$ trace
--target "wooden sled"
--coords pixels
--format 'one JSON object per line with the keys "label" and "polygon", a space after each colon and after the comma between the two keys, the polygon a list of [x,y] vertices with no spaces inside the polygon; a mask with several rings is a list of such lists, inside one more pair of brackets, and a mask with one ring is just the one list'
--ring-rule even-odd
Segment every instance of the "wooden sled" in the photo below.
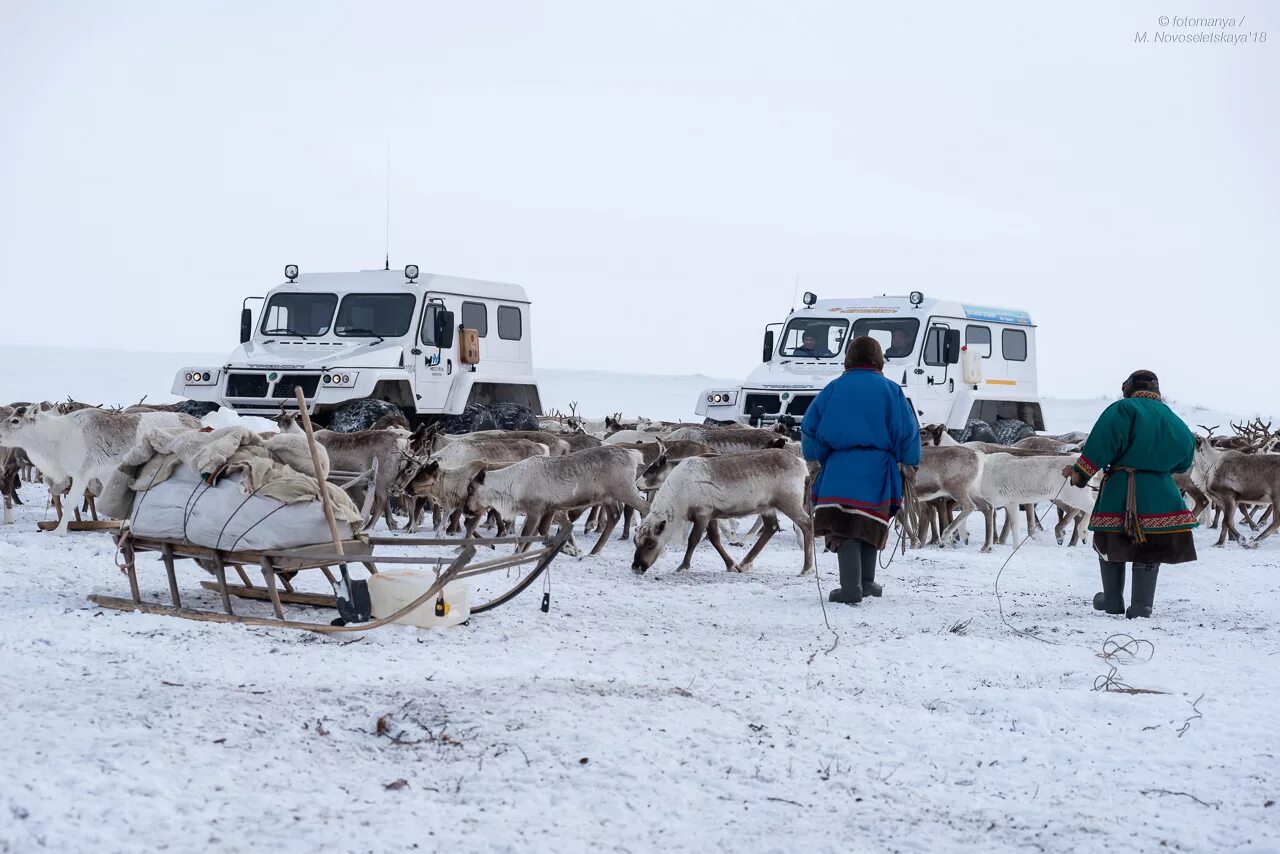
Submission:
{"label": "wooden sled", "polygon": [[[523,536],[466,539],[366,536],[342,541],[341,555],[333,544],[260,551],[218,550],[182,541],[134,536],[126,530],[119,543],[130,588],[130,599],[91,594],[90,601],[105,608],[181,617],[195,620],[293,628],[323,633],[361,632],[387,625],[439,596],[450,581],[493,575],[483,592],[478,594],[469,611],[480,614],[514,599],[544,573],[568,541],[572,528],[565,524],[550,538]],[[320,569],[332,587],[338,583],[332,570],[343,565],[361,565],[372,575],[381,565],[414,565],[435,569],[435,580],[425,594],[392,615],[364,623],[343,626],[286,619],[284,604],[336,609],[336,596],[294,590],[292,576],[307,569]],[[176,562],[186,558],[212,570],[217,582],[203,581],[200,587],[220,593],[223,613],[184,606],[178,586]],[[137,553],[159,552],[167,574],[170,603],[143,601],[137,579]],[[473,564],[478,547],[503,545],[530,546],[540,543],[542,547]],[[231,599],[270,601],[274,617],[236,614]],[[457,547],[458,553],[446,556],[428,554],[406,555],[376,553],[378,546],[416,549]],[[263,578],[263,587],[255,586],[245,567],[256,566]],[[227,584],[227,567],[234,570],[242,584]]]}

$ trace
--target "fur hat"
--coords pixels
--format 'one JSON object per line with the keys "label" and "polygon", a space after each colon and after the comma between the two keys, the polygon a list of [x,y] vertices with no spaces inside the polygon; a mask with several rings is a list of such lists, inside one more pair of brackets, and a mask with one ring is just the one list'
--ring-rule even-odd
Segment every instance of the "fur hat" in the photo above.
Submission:
{"label": "fur hat", "polygon": [[872,368],[878,371],[883,369],[885,360],[882,348],[877,340],[869,336],[861,336],[853,339],[847,350],[844,365],[846,370],[857,368]]}
{"label": "fur hat", "polygon": [[1158,395],[1160,391],[1158,377],[1154,372],[1147,370],[1139,370],[1132,373],[1122,384],[1122,395],[1127,398],[1140,391],[1152,392]]}

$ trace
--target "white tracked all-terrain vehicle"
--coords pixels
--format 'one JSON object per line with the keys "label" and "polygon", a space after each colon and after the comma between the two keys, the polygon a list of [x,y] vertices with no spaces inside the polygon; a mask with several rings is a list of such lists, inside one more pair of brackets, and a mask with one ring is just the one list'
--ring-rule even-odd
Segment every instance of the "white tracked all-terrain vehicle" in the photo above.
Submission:
{"label": "white tracked all-terrain vehicle", "polygon": [[[179,370],[171,391],[191,400],[224,406],[244,415],[273,416],[284,410],[296,410],[295,387],[301,387],[312,419],[338,430],[360,429],[395,408],[413,425],[443,421],[462,430],[498,426],[529,429],[542,407],[532,368],[530,301],[523,288],[516,285],[421,273],[415,264],[400,270],[300,274],[295,264],[285,269],[286,280],[263,297],[246,297],[241,312],[240,344],[220,366],[188,366]],[[248,302],[263,299],[256,321]]]}
{"label": "white tracked all-terrain vehicle", "polygon": [[791,312],[784,322],[766,326],[762,362],[739,388],[704,389],[694,410],[709,423],[772,424],[785,419],[798,423],[819,391],[842,373],[847,344],[855,337],[870,336],[881,342],[886,359],[884,374],[901,385],[921,424],[944,424],[951,430],[964,430],[970,422],[1021,422],[1037,432],[1045,429],[1037,383],[1035,329],[1028,312],[928,298],[918,291],[906,296],[820,299],[806,292],[803,308]]}

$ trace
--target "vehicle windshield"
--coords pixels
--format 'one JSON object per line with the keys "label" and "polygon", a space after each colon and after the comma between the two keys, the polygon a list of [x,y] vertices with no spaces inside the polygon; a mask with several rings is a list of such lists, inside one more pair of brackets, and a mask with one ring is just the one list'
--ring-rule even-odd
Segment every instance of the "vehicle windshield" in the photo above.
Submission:
{"label": "vehicle windshield", "polygon": [[416,298],[411,294],[348,294],[343,298],[335,324],[335,333],[340,336],[391,338],[406,335],[412,322]]}
{"label": "vehicle windshield", "polygon": [[335,294],[286,292],[273,295],[262,312],[261,333],[270,336],[295,336],[299,337],[322,336],[328,332],[338,300]]}
{"label": "vehicle windshield", "polygon": [[829,359],[838,357],[843,349],[848,330],[848,321],[844,319],[803,317],[791,319],[783,334],[780,350],[781,356],[801,359]]}
{"label": "vehicle windshield", "polygon": [[854,337],[870,336],[878,341],[882,346],[886,360],[899,359],[909,357],[914,350],[920,327],[919,319],[914,317],[889,317],[885,318],[865,318],[854,321]]}

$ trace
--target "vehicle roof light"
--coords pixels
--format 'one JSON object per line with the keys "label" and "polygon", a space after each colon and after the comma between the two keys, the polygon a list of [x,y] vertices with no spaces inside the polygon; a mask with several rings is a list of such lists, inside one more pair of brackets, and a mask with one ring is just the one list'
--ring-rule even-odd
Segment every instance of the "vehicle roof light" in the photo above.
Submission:
{"label": "vehicle roof light", "polygon": [[289,264],[285,266],[284,271],[285,277],[291,282],[295,281],[299,275],[299,269],[297,264]]}
{"label": "vehicle roof light", "polygon": [[409,264],[404,268],[404,272],[406,279],[412,282],[419,277],[419,267],[415,264]]}
{"label": "vehicle roof light", "polygon": [[915,306],[921,305],[924,299],[924,294],[919,291],[912,291],[909,296],[910,303]]}
{"label": "vehicle roof light", "polygon": [[811,292],[805,292],[803,296],[803,304],[808,307],[812,307],[817,301],[817,295]]}

